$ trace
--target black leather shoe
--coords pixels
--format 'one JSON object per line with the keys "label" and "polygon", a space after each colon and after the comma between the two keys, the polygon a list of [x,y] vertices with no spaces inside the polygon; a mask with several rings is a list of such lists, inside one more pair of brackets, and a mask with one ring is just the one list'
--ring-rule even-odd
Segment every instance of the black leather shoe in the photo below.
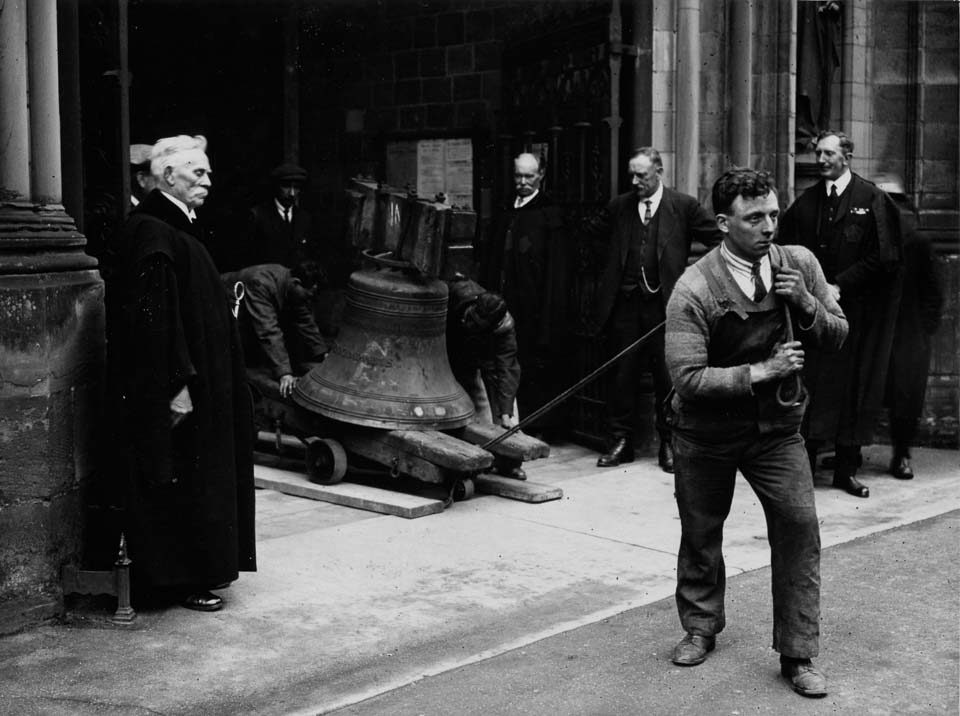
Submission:
{"label": "black leather shoe", "polygon": [[869,488],[857,480],[855,476],[851,475],[835,474],[833,481],[833,486],[844,490],[848,493],[856,497],[869,498]]}
{"label": "black leather shoe", "polygon": [[188,595],[181,603],[182,606],[189,609],[208,612],[217,611],[221,609],[223,605],[223,601],[219,596],[215,595],[208,591]]}
{"label": "black leather shoe", "polygon": [[803,696],[811,698],[821,698],[827,695],[825,675],[808,659],[803,660],[785,659],[781,658],[781,673],[791,684],[794,691]]}
{"label": "black leather shoe", "polygon": [[674,473],[674,456],[671,442],[662,440],[660,443],[658,459],[659,465],[664,472],[669,473]]}
{"label": "black leather shoe", "polygon": [[622,463],[634,462],[634,451],[631,440],[625,437],[622,437],[617,439],[612,448],[606,453],[600,456],[597,462],[597,467],[605,467],[616,466]]}
{"label": "black leather shoe", "polygon": [[684,666],[695,666],[704,662],[708,653],[715,648],[715,636],[694,635],[687,633],[683,638],[674,648],[671,660],[674,664]]}
{"label": "black leather shoe", "polygon": [[895,478],[905,480],[914,479],[914,474],[909,459],[905,457],[899,457],[892,460],[889,471]]}

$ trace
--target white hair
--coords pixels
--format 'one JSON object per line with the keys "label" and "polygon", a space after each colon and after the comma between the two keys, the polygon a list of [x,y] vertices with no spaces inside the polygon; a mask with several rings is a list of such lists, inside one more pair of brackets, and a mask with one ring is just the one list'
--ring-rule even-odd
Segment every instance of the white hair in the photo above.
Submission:
{"label": "white hair", "polygon": [[201,135],[192,136],[184,135],[179,135],[172,137],[162,138],[155,143],[150,154],[150,162],[151,174],[156,177],[162,177],[166,167],[178,167],[177,155],[194,150],[206,151],[207,141],[205,137]]}
{"label": "white hair", "polygon": [[544,160],[542,156],[539,156],[529,152],[523,152],[514,157],[514,165],[524,160],[533,160],[537,165],[537,172],[544,172]]}

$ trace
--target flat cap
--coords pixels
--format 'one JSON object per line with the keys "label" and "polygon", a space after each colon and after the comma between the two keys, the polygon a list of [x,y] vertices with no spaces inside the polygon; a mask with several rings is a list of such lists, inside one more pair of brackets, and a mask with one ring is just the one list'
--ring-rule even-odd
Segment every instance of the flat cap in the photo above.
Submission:
{"label": "flat cap", "polygon": [[291,162],[284,162],[272,170],[270,174],[271,178],[278,182],[290,181],[301,182],[307,181],[307,171],[303,168]]}
{"label": "flat cap", "polygon": [[150,155],[154,145],[144,144],[131,144],[129,150],[130,160],[130,164],[135,166],[144,164],[150,161]]}

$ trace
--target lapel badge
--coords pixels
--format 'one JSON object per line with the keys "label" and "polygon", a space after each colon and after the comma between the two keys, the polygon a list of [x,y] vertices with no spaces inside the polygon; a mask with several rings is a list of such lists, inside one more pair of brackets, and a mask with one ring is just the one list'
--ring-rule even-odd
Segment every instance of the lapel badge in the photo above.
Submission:
{"label": "lapel badge", "polygon": [[866,207],[851,207],[851,213],[858,215],[865,215],[870,213],[870,208]]}

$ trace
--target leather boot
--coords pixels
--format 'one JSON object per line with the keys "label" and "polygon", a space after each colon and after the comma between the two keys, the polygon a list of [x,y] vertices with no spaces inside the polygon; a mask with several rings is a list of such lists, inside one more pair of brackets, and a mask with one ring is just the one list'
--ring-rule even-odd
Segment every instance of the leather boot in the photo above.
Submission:
{"label": "leather boot", "polygon": [[889,471],[895,478],[906,480],[913,479],[914,475],[910,461],[910,454],[909,447],[898,443],[895,448]]}
{"label": "leather boot", "polygon": [[833,486],[857,497],[864,498],[869,498],[869,488],[864,485],[856,479],[857,461],[860,456],[859,446],[837,446],[835,455],[836,463],[833,480]]}
{"label": "leather boot", "polygon": [[618,437],[608,452],[600,456],[597,462],[597,467],[605,467],[616,466],[622,463],[628,463],[634,461],[634,451],[631,437]]}

